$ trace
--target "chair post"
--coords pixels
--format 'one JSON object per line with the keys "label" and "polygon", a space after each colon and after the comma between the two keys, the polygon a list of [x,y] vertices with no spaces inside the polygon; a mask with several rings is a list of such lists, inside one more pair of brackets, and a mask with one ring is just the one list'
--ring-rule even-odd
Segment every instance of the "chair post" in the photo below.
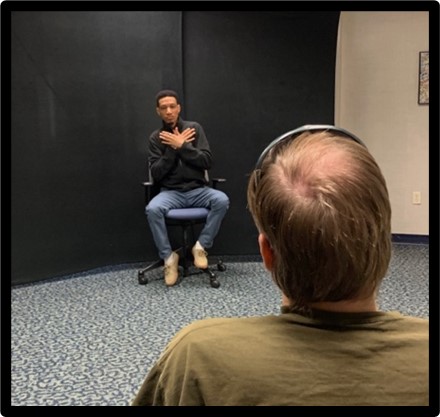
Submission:
{"label": "chair post", "polygon": [[183,275],[184,277],[188,276],[188,268],[189,270],[188,263],[188,247],[189,243],[188,236],[188,227],[191,225],[185,221],[182,226],[183,240],[183,271],[184,269]]}

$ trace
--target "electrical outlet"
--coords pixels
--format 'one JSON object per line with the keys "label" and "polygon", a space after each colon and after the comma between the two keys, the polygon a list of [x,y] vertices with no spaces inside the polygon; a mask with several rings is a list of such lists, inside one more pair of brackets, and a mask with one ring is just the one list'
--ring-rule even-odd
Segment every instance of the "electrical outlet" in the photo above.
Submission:
{"label": "electrical outlet", "polygon": [[417,191],[414,191],[412,195],[412,203],[415,204],[420,205],[421,203],[421,192]]}

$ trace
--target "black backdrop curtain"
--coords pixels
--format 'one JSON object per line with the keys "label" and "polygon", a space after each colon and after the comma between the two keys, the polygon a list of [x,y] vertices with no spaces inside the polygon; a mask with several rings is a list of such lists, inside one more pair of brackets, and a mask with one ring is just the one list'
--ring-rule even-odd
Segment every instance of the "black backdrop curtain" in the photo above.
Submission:
{"label": "black backdrop curtain", "polygon": [[277,135],[305,123],[333,123],[334,73],[339,12],[29,12],[13,11],[11,15],[11,273],[13,284],[36,281],[106,265],[156,259],[156,252],[143,211],[143,190],[140,184],[145,178],[147,136],[161,123],[155,113],[154,95],[160,88],[174,88],[183,97],[183,116],[204,125],[216,162],[211,174],[227,177],[224,189],[231,198],[231,207],[211,253],[234,255],[257,254],[256,232],[246,208],[245,193],[247,175],[264,146]]}
{"label": "black backdrop curtain", "polygon": [[246,208],[246,195],[247,179],[262,150],[276,137],[301,125],[315,123],[332,124],[334,119],[334,86],[337,33],[339,12],[193,12],[184,14],[183,25],[184,86],[186,93],[187,114],[203,124],[212,148],[216,163],[212,171],[217,176],[226,176],[228,180],[223,189],[230,197],[231,205],[213,250],[226,254],[258,254],[257,231]]}

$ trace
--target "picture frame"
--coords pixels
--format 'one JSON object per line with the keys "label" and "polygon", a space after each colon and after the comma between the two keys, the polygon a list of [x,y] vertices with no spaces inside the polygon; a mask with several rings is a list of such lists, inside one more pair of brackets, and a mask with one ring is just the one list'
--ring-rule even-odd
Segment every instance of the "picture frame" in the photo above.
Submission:
{"label": "picture frame", "polygon": [[419,72],[418,95],[418,105],[425,105],[429,104],[429,51],[420,51],[419,54]]}

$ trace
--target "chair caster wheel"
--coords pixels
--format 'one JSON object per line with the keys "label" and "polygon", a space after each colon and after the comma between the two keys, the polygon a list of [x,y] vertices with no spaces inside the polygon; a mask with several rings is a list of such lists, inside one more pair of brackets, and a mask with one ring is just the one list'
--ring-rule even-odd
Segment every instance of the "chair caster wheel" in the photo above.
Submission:
{"label": "chair caster wheel", "polygon": [[215,288],[219,288],[220,286],[220,284],[215,277],[213,278],[211,278],[210,283],[211,287]]}
{"label": "chair caster wheel", "polygon": [[138,273],[138,281],[140,285],[146,285],[148,282],[148,278],[145,277],[144,272],[140,271]]}
{"label": "chair caster wheel", "polygon": [[217,268],[219,272],[220,271],[222,272],[226,270],[226,267],[220,259],[217,264]]}

